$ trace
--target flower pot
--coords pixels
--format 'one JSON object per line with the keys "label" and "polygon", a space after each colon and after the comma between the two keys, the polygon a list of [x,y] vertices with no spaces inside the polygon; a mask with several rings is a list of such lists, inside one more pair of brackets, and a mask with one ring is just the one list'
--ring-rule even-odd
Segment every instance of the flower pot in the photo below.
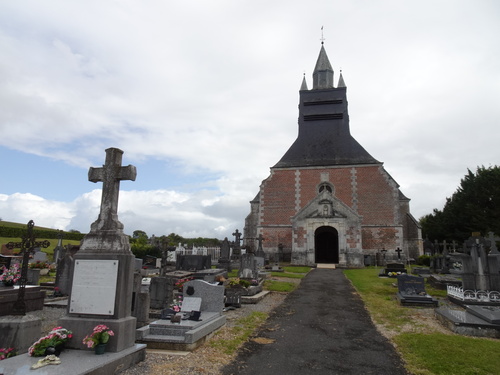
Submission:
{"label": "flower pot", "polygon": [[12,287],[14,284],[14,282],[12,281],[3,281],[4,286],[8,287]]}
{"label": "flower pot", "polygon": [[106,345],[108,344],[97,344],[94,349],[95,349],[95,354],[97,355],[101,355],[105,353]]}
{"label": "flower pot", "polygon": [[55,347],[51,346],[46,348],[48,349],[45,350],[45,355],[54,355],[59,356],[61,352],[65,349],[65,344],[63,343],[64,344],[60,344]]}

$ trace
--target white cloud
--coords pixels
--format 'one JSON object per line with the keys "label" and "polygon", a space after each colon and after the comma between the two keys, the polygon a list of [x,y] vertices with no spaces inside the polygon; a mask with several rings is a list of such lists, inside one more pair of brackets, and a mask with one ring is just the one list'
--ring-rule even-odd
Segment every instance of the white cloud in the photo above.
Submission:
{"label": "white cloud", "polygon": [[[45,3],[29,1],[0,3],[0,104],[0,146],[36,155],[45,160],[62,160],[80,170],[103,163],[104,149],[115,146],[125,151],[125,163],[140,164],[138,182],[125,186],[120,198],[120,219],[128,230],[142,229],[149,233],[217,236],[241,227],[261,182],[297,137],[298,92],[304,71],[309,85],[320,45],[320,27],[324,25],[325,46],[337,77],[341,67],[347,84],[352,135],[389,171],[409,198],[416,218],[430,212],[454,192],[467,168],[494,163],[500,158],[495,137],[500,111],[496,101],[500,93],[499,52],[495,47],[499,33],[498,4],[491,2],[444,1],[398,2],[391,1],[335,3],[330,1],[244,2],[224,1],[180,3],[122,1],[77,3],[55,0]],[[2,219],[22,222],[34,218],[49,224],[86,231],[96,218],[100,201],[98,189],[67,202],[44,199],[46,189],[73,189],[86,181],[68,181],[61,175],[59,181],[39,181],[28,188],[30,195],[5,194],[0,202]],[[159,170],[148,170],[152,160],[176,171],[179,182]],[[0,193],[15,180],[15,175],[0,184]],[[156,186],[141,185],[140,177],[146,175]],[[18,165],[19,174],[23,171],[22,160],[8,160]]]}

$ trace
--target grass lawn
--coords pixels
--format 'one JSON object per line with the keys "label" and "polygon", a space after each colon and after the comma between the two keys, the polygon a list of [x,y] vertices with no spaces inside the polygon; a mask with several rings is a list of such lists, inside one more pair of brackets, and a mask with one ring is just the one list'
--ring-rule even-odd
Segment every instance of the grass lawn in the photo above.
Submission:
{"label": "grass lawn", "polygon": [[[395,297],[397,289],[394,285],[397,280],[388,278],[378,278],[379,270],[374,268],[364,268],[366,269],[344,270],[345,274],[351,281],[363,300],[374,321],[383,330],[388,330],[392,332],[392,339],[406,364],[408,370],[415,375],[487,375],[500,374],[500,340],[462,336],[451,333],[430,332],[421,319],[423,308],[401,307]],[[444,297],[446,292],[426,286],[426,292],[435,297]]]}

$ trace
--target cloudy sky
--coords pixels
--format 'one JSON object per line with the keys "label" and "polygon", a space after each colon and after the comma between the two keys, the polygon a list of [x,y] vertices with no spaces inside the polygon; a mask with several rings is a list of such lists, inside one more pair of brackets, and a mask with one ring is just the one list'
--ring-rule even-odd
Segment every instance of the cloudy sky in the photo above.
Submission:
{"label": "cloudy sky", "polygon": [[38,225],[87,233],[98,215],[102,183],[88,182],[88,168],[102,166],[106,148],[116,147],[124,150],[123,163],[137,166],[137,180],[121,182],[119,216],[128,235],[138,229],[157,236],[174,232],[185,237],[230,237],[235,228],[241,230],[260,183],[297,137],[298,92],[304,73],[311,88],[311,76],[319,52],[322,26],[326,49],[337,78],[341,68],[348,90],[351,133],[373,157],[381,161],[411,200],[412,212],[417,219],[443,206],[446,197],[451,196],[469,168],[499,164],[500,89],[500,2],[495,0],[351,1],[237,1],[91,0],[86,2],[22,0],[0,2],[0,219],[24,223],[32,219]]}

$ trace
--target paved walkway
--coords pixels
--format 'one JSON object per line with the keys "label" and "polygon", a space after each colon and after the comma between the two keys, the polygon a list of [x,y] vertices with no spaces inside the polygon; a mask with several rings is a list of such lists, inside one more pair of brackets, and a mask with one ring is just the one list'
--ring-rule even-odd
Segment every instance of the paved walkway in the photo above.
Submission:
{"label": "paved walkway", "polygon": [[406,375],[402,361],[389,341],[376,330],[361,300],[340,269],[315,269],[308,274],[294,292],[290,293],[282,305],[277,308],[257,334],[266,343],[260,344],[252,340],[245,344],[235,361],[223,369],[223,375],[260,375],[349,374]]}

